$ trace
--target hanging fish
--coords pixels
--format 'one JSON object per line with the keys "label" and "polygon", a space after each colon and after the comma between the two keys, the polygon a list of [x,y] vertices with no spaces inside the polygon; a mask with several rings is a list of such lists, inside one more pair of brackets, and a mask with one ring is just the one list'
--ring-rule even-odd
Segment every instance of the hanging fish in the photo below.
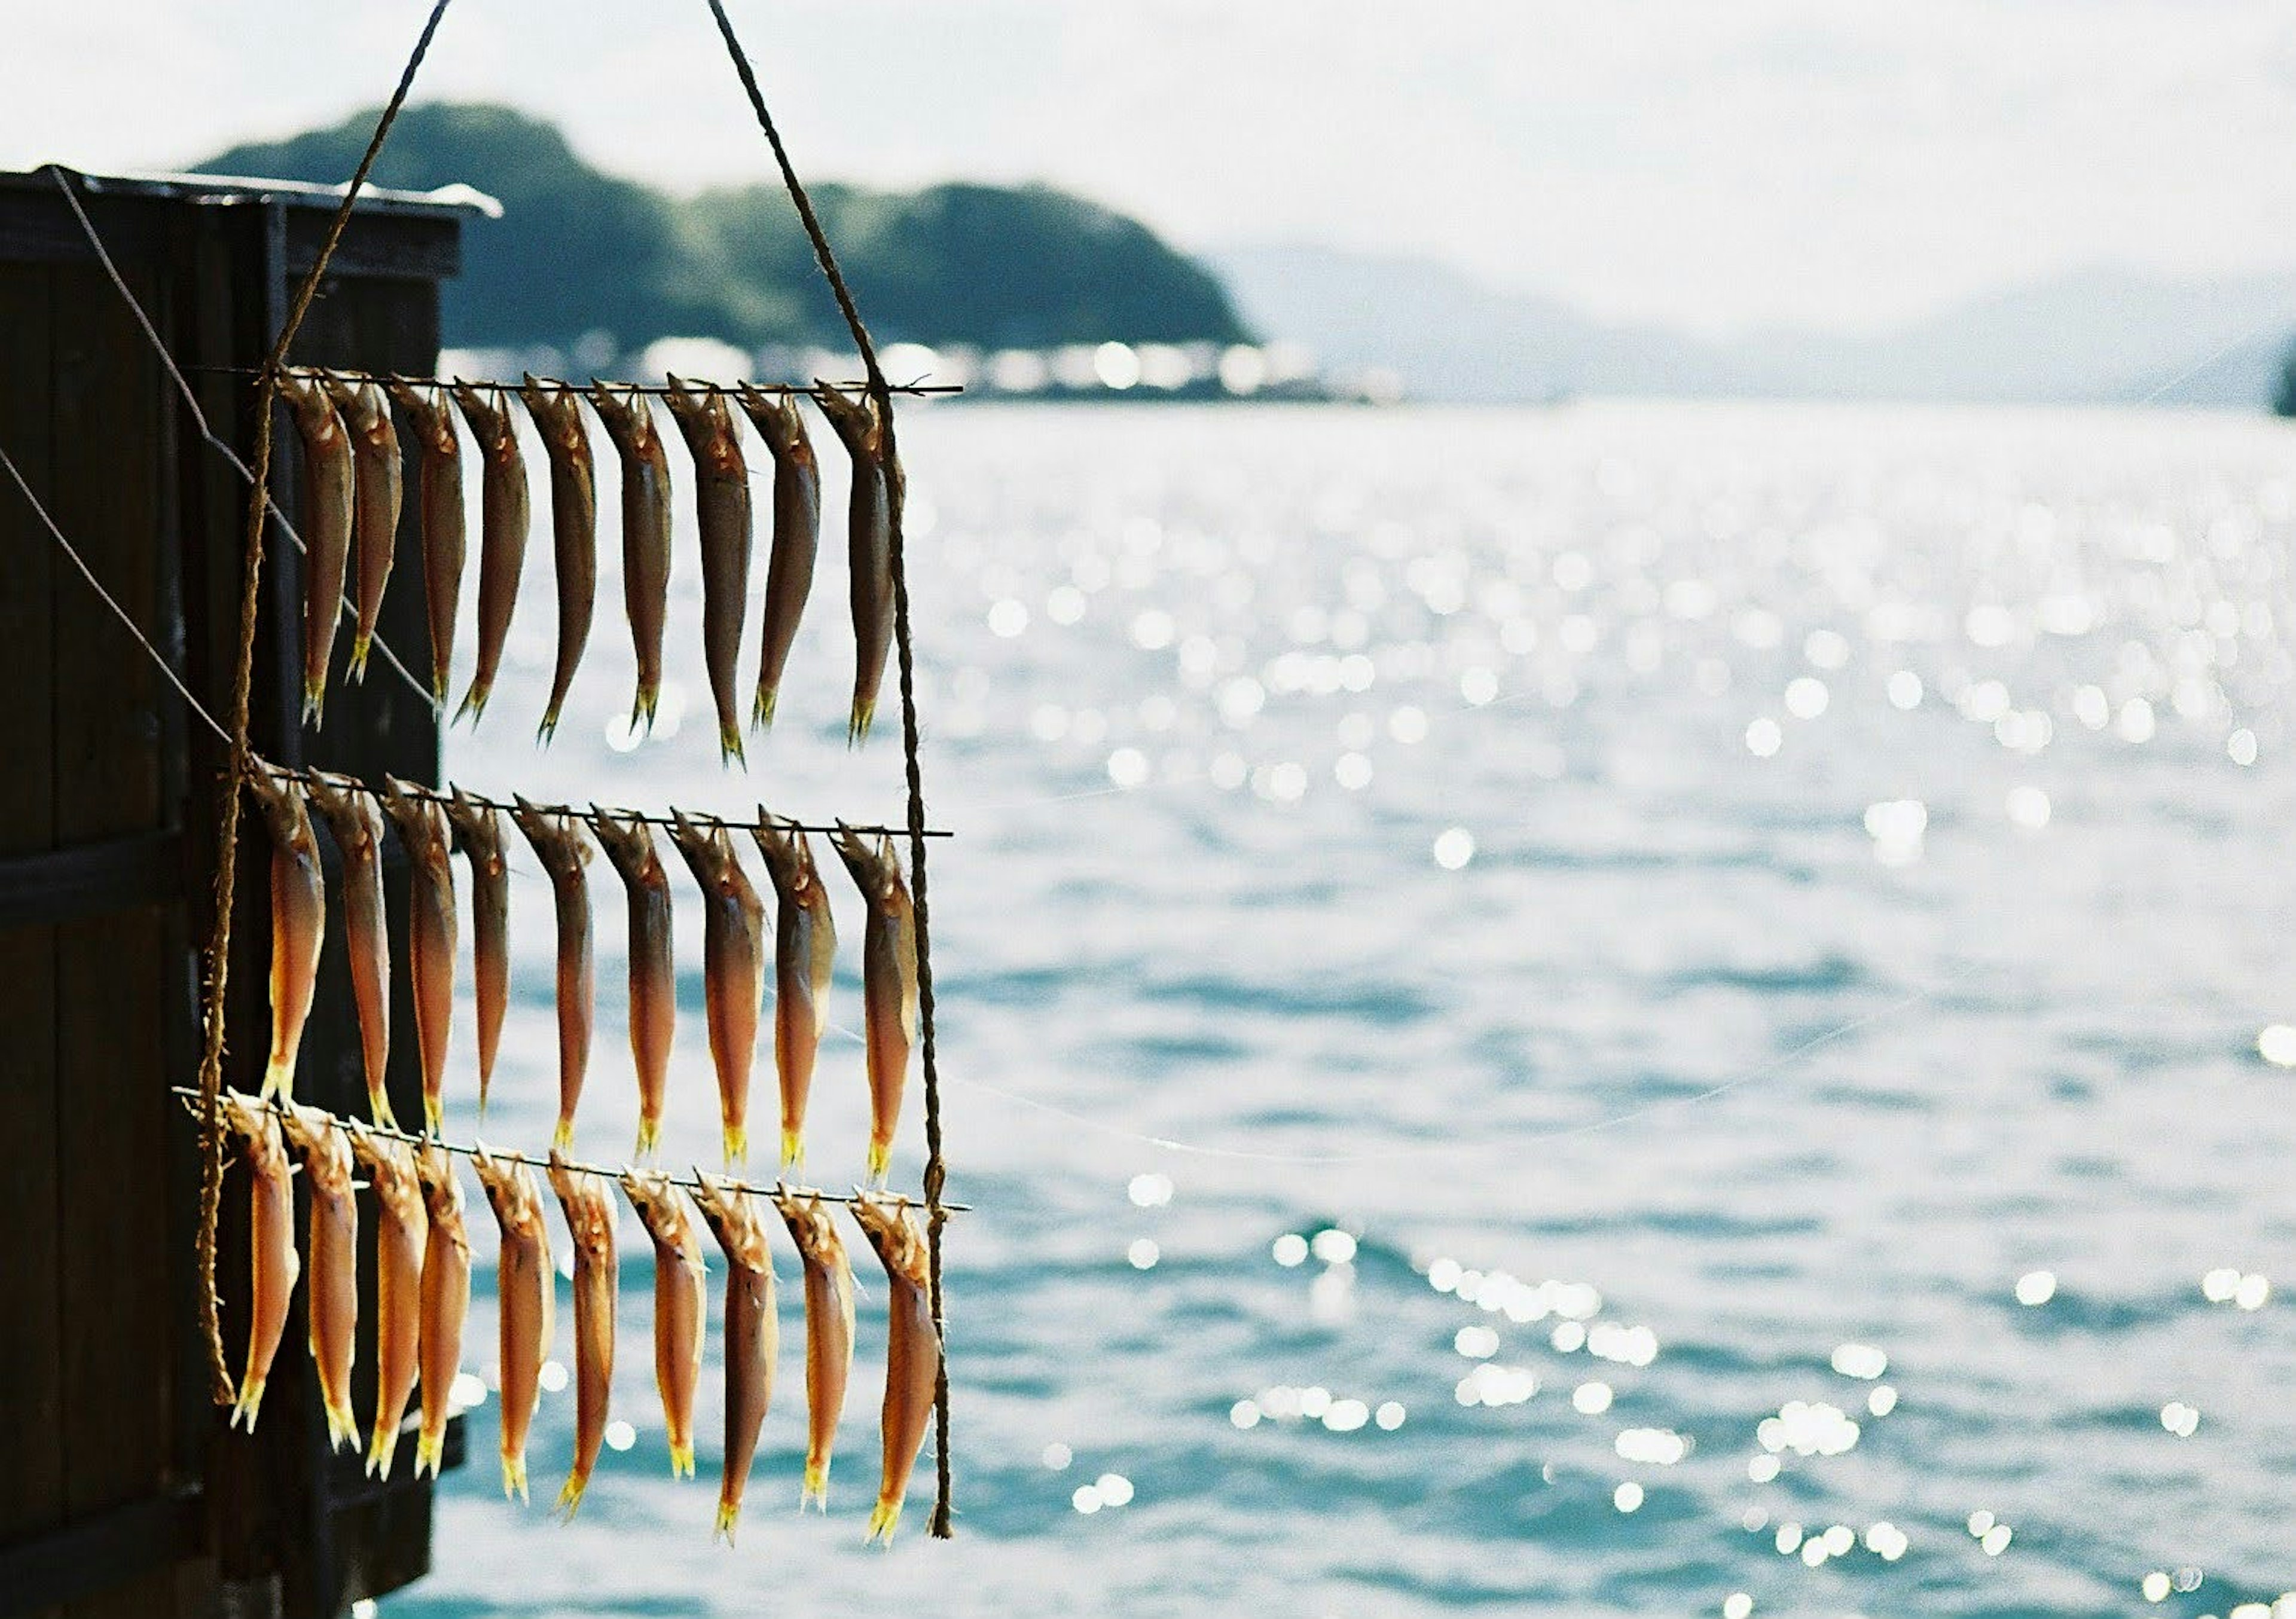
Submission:
{"label": "hanging fish", "polygon": [[933,1413],[943,1346],[931,1313],[927,1247],[923,1239],[904,1206],[864,1196],[851,1206],[883,1266],[890,1284],[888,1366],[882,1416],[883,1461],[880,1494],[869,1525],[869,1539],[890,1542],[898,1520],[907,1486]]}
{"label": "hanging fish", "polygon": [[654,1344],[656,1378],[664,1410],[673,1476],[692,1476],[694,1471],[693,1415],[704,1344],[703,1257],[682,1192],[665,1174],[627,1167],[619,1179],[626,1194],[646,1228],[654,1249],[656,1266]]}
{"label": "hanging fish", "polygon": [[820,523],[820,472],[813,448],[794,397],[785,392],[767,397],[745,381],[738,391],[742,406],[768,448],[774,462],[773,531],[765,595],[762,657],[751,722],[753,727],[770,728],[774,719],[781,680],[811,585],[817,554]]}
{"label": "hanging fish", "polygon": [[745,612],[752,539],[750,488],[736,426],[721,389],[689,387],[672,374],[667,401],[686,440],[695,465],[697,509],[703,580],[703,629],[704,656],[718,721],[722,758],[743,759],[742,738],[734,691],[735,668]]}
{"label": "hanging fish", "polygon": [[594,381],[588,396],[618,449],[620,462],[625,605],[637,664],[637,686],[631,719],[633,731],[642,723],[650,732],[655,716],[662,673],[662,652],[671,565],[671,487],[668,454],[646,397],[641,389]]}
{"label": "hanging fish", "polygon": [[422,1412],[415,1452],[415,1476],[438,1476],[442,1460],[445,1432],[452,1410],[452,1389],[460,1369],[461,1350],[471,1292],[471,1255],[462,1190],[448,1152],[434,1141],[419,1149],[416,1163],[429,1221],[421,1280],[419,1356]]}
{"label": "hanging fish", "polygon": [[800,1253],[803,1273],[807,1336],[806,1379],[808,1419],[807,1455],[800,1505],[813,1501],[826,1512],[826,1489],[836,1430],[845,1404],[855,1338],[855,1287],[847,1251],[828,1209],[818,1195],[777,1190],[772,1195]]}
{"label": "hanging fish", "polygon": [[423,1270],[430,1224],[414,1157],[406,1143],[394,1137],[378,1134],[355,1121],[348,1122],[349,1150],[366,1174],[377,1198],[377,1403],[365,1468],[369,1476],[390,1477],[401,1424],[414,1388],[420,1366]]}
{"label": "hanging fish", "polygon": [[324,386],[312,375],[283,372],[277,387],[293,413],[302,445],[304,616],[303,633],[304,683],[302,720],[312,726],[322,723],[334,633],[342,607],[355,508],[354,456],[349,433]]}
{"label": "hanging fish", "polygon": [[455,718],[469,714],[474,727],[481,717],[496,678],[518,593],[529,527],[529,492],[523,458],[505,395],[499,387],[481,390],[458,380],[452,385],[455,399],[478,443],[482,470],[480,570],[479,585],[477,668]]}
{"label": "hanging fish", "polygon": [[318,1376],[332,1451],[348,1443],[356,1452],[361,1445],[350,1396],[358,1307],[358,1211],[352,1182],[353,1162],[348,1143],[328,1113],[314,1108],[289,1103],[283,1120],[287,1139],[300,1153],[309,1190],[308,1289],[309,1345]]}
{"label": "hanging fish", "polygon": [[381,879],[382,820],[375,801],[350,779],[314,773],[309,784],[309,797],[329,825],[341,857],[341,904],[354,998],[357,1010],[370,1116],[376,1123],[397,1127],[386,1086],[390,1039],[390,949]]}
{"label": "hanging fish", "polygon": [[840,824],[832,839],[866,903],[863,953],[866,1067],[873,1109],[867,1173],[880,1185],[887,1174],[918,1017],[917,960],[913,906],[890,837],[881,836],[876,843]]}
{"label": "hanging fish", "polygon": [[384,390],[374,381],[348,379],[329,372],[323,381],[349,434],[354,460],[357,620],[348,674],[353,683],[362,682],[382,598],[394,560],[396,537],[403,496],[401,454]]}
{"label": "hanging fish", "polygon": [[543,383],[528,373],[521,394],[545,446],[551,468],[552,512],[559,616],[557,656],[551,693],[537,735],[546,742],[554,732],[570,683],[586,645],[594,613],[597,567],[594,470],[591,447],[577,391],[563,385]]}
{"label": "hanging fish", "polygon": [[425,1128],[435,1136],[442,1130],[444,1079],[451,1023],[458,926],[449,846],[452,834],[447,814],[436,799],[393,777],[386,777],[383,806],[398,830],[409,866],[408,969],[412,986],[423,1090]]}
{"label": "hanging fish", "polygon": [[557,1509],[569,1518],[578,1510],[600,1453],[607,1420],[614,1354],[619,1271],[614,1236],[616,1218],[610,1190],[600,1177],[572,1169],[560,1153],[553,1151],[548,1174],[565,1218],[572,1248],[577,1405],[574,1460],[557,1501]]}
{"label": "hanging fish", "polygon": [[715,1530],[731,1546],[761,1427],[770,1404],[779,1339],[774,1272],[766,1233],[752,1195],[730,1181],[718,1179],[696,1168],[696,1202],[728,1262],[725,1316],[726,1408],[723,1469]]}
{"label": "hanging fish", "polygon": [[306,791],[300,781],[276,773],[258,760],[247,781],[266,822],[273,849],[270,877],[271,959],[270,969],[271,1044],[260,1096],[291,1100],[300,1041],[315,995],[317,969],[324,942],[325,885],[320,854],[306,807]]}
{"label": "hanging fish", "polygon": [[886,453],[883,419],[873,397],[853,398],[824,383],[817,383],[814,397],[848,451],[852,464],[849,509],[849,601],[857,645],[856,674],[848,741],[865,740],[869,732],[894,631],[895,613],[890,519],[902,486],[899,467]]}
{"label": "hanging fish", "polygon": [[539,1395],[541,1368],[550,1351],[554,1334],[554,1278],[538,1185],[527,1161],[516,1157],[495,1158],[480,1144],[474,1155],[475,1167],[494,1211],[500,1233],[498,1272],[500,1385],[502,1410],[499,1449],[504,1496],[529,1500],[526,1443]]}
{"label": "hanging fish", "polygon": [[763,986],[763,904],[742,868],[734,846],[722,822],[698,825],[674,810],[671,835],[701,891],[704,904],[704,989],[709,1042],[720,1093],[725,1157],[729,1164],[747,1160],[746,1114]]}
{"label": "hanging fish", "polygon": [[508,872],[498,810],[474,799],[456,788],[444,809],[457,834],[471,867],[474,954],[474,993],[478,1028],[479,1110],[483,1118],[508,1000]]}
{"label": "hanging fish", "polygon": [[434,385],[420,386],[395,377],[388,384],[390,395],[409,419],[419,454],[418,507],[430,652],[430,685],[434,699],[443,706],[448,695],[450,666],[466,546],[460,446],[447,394]]}
{"label": "hanging fish", "polygon": [[296,1247],[291,1163],[288,1159],[275,1114],[258,1100],[227,1089],[221,1097],[225,1127],[243,1140],[243,1157],[250,1173],[250,1293],[249,1347],[229,1424],[253,1433],[269,1373],[283,1335],[291,1296],[302,1265]]}
{"label": "hanging fish", "polygon": [[781,1106],[781,1166],[785,1171],[802,1165],[805,1117],[820,1043],[824,1030],[836,938],[829,902],[806,834],[792,822],[777,822],[759,805],[760,825],[751,830],[777,895],[775,960],[775,1052]]}
{"label": "hanging fish", "polygon": [[557,930],[556,996],[559,1067],[559,1110],[553,1144],[559,1150],[571,1150],[574,1122],[589,1059],[594,1014],[594,986],[591,912],[586,870],[593,853],[578,821],[565,812],[543,810],[519,797],[512,814],[552,880]]}
{"label": "hanging fish", "polygon": [[622,821],[594,805],[592,824],[598,840],[623,880],[627,896],[629,1037],[641,1102],[636,1154],[644,1159],[657,1149],[673,1041],[676,998],[672,936],[672,911],[668,872],[659,856],[650,824],[636,814]]}

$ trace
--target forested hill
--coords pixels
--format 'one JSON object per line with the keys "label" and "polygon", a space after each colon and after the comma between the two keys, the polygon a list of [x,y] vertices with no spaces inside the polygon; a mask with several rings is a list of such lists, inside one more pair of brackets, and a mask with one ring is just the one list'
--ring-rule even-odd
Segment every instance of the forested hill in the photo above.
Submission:
{"label": "forested hill", "polygon": [[[422,190],[463,181],[502,200],[504,217],[468,221],[463,274],[445,289],[445,339],[451,346],[565,345],[599,331],[626,351],[663,336],[711,336],[747,347],[782,342],[845,346],[845,333],[792,208],[777,184],[675,198],[595,169],[576,154],[554,126],[503,106],[431,102],[405,109],[373,174],[375,184]],[[1049,187],[1005,188],[955,183],[900,193],[824,183],[808,188],[846,274],[879,339],[1032,348],[1071,343],[1237,341],[1248,335],[1218,279],[1135,220]],[[367,110],[332,127],[222,151],[193,166],[198,171],[338,184],[354,169],[377,115]]]}

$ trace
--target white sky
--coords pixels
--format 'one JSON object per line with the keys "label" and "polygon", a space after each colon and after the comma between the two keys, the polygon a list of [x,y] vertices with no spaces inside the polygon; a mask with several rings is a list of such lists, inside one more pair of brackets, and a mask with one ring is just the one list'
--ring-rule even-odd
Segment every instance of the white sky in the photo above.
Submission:
{"label": "white sky", "polygon": [[[1189,247],[1302,241],[1424,255],[1607,314],[1718,331],[1755,323],[1873,325],[2001,285],[2102,262],[2194,274],[2296,266],[2296,3],[2262,0],[1476,0],[1412,6],[1352,0],[731,0],[794,155],[808,175],[904,184],[930,178],[1048,179],[1137,213]],[[60,159],[90,168],[176,164],[245,136],[285,134],[382,99],[426,7],[417,0],[96,0],[23,3],[0,56],[0,168]],[[417,94],[508,101],[554,119],[600,165],[679,188],[764,178],[768,165],[701,0],[455,0]]]}

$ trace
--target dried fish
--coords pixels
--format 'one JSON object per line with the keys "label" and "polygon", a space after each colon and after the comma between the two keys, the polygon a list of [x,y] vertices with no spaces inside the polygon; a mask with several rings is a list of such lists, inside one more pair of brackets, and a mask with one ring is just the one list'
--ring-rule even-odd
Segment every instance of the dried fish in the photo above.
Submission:
{"label": "dried fish", "polygon": [[386,397],[380,385],[371,380],[352,380],[327,372],[323,380],[348,431],[354,457],[354,531],[357,547],[355,637],[347,674],[354,683],[361,682],[393,560],[403,494],[400,448]]}
{"label": "dried fish", "polygon": [[529,373],[525,376],[521,395],[547,450],[551,471],[551,503],[558,603],[558,643],[552,690],[537,736],[546,742],[555,731],[570,683],[585,648],[594,613],[597,566],[595,528],[595,471],[578,394],[562,386],[545,386]]}
{"label": "dried fish", "polygon": [[291,1100],[300,1042],[315,995],[317,969],[324,942],[324,877],[316,838],[309,821],[303,783],[259,765],[247,781],[266,822],[273,847],[270,876],[271,960],[270,969],[271,1043],[261,1097]]}
{"label": "dried fish", "polygon": [[697,1204],[728,1261],[725,1314],[726,1407],[723,1468],[715,1531],[731,1546],[760,1430],[770,1404],[778,1341],[775,1278],[767,1237],[753,1195],[696,1168]]}
{"label": "dried fish", "polygon": [[650,824],[637,815],[620,820],[594,805],[593,829],[623,881],[627,895],[629,1036],[641,1103],[636,1152],[643,1159],[657,1149],[673,1041],[676,1000],[668,874],[659,856]]}
{"label": "dried fish", "polygon": [[931,1312],[927,1251],[922,1235],[903,1206],[864,1197],[851,1207],[883,1265],[890,1283],[888,1366],[882,1416],[882,1474],[879,1497],[869,1524],[869,1538],[890,1542],[900,1516],[907,1485],[933,1414],[942,1347]]}
{"label": "dried fish", "polygon": [[886,453],[882,418],[873,397],[856,400],[824,384],[818,384],[814,397],[848,451],[851,467],[849,510],[849,600],[857,647],[856,672],[848,740],[863,740],[869,732],[894,630],[895,609],[890,543],[890,512],[900,490],[900,470]]}
{"label": "dried fish", "polygon": [[773,1195],[801,1257],[807,1333],[806,1378],[808,1406],[808,1444],[801,1504],[809,1500],[826,1510],[826,1490],[836,1431],[845,1404],[855,1338],[855,1286],[847,1249],[821,1197],[778,1190]]}
{"label": "dried fish", "polygon": [[662,650],[671,564],[671,487],[668,454],[645,395],[637,388],[594,381],[588,396],[618,449],[620,462],[625,605],[637,664],[637,683],[631,719],[633,730],[642,722],[650,731],[655,715],[662,675]]}
{"label": "dried fish", "polygon": [[716,822],[697,824],[674,811],[671,834],[701,891],[704,903],[704,989],[709,1042],[719,1089],[725,1157],[729,1164],[747,1160],[746,1114],[764,981],[763,904],[742,867],[726,827]]}
{"label": "dried fish", "polygon": [[382,818],[374,800],[348,778],[314,773],[308,797],[328,823],[341,856],[341,904],[352,985],[358,1018],[370,1116],[375,1123],[397,1126],[386,1085],[390,1036],[390,956],[381,879]]}
{"label": "dried fish", "polygon": [[557,1150],[571,1150],[575,1116],[586,1072],[594,1018],[594,982],[591,912],[586,869],[593,852],[578,820],[564,812],[543,810],[519,797],[512,815],[552,879],[557,939],[556,998],[559,1067],[559,1109],[553,1146]]}
{"label": "dried fish", "polygon": [[704,655],[719,725],[721,758],[742,759],[742,739],[734,692],[735,668],[745,612],[752,536],[748,474],[734,421],[722,391],[714,388],[690,388],[672,375],[667,401],[685,436],[695,464],[697,508],[703,580],[703,628]]}
{"label": "dried fish", "polygon": [[348,431],[324,387],[314,377],[283,373],[278,385],[295,418],[303,449],[304,682],[302,717],[307,725],[322,724],[334,633],[341,609],[351,542],[355,504],[354,454]]}
{"label": "dried fish", "polygon": [[693,1414],[703,1351],[705,1306],[702,1290],[705,1269],[699,1240],[687,1214],[685,1197],[673,1182],[659,1173],[627,1168],[619,1179],[626,1194],[648,1231],[656,1258],[654,1350],[657,1383],[664,1410],[673,1476],[691,1476],[694,1471]]}
{"label": "dried fish", "polygon": [[485,1115],[492,1071],[497,1055],[508,996],[508,872],[498,810],[473,800],[457,788],[444,808],[457,833],[472,870],[475,1004],[478,1027],[479,1102],[480,1116]]}
{"label": "dried fish", "polygon": [[423,1090],[425,1128],[435,1136],[443,1126],[443,1088],[454,1001],[454,977],[458,928],[450,853],[451,830],[447,813],[436,800],[414,790],[394,777],[387,777],[383,806],[398,831],[409,866],[408,971],[411,981]]}
{"label": "dried fish", "polygon": [[570,1518],[578,1509],[599,1456],[607,1419],[614,1356],[618,1276],[614,1206],[605,1183],[595,1176],[570,1170],[561,1154],[553,1151],[548,1176],[561,1204],[572,1245],[577,1405],[575,1451],[571,1469],[558,1498],[557,1509]]}
{"label": "dried fish", "polygon": [[523,457],[505,395],[499,387],[482,390],[458,380],[454,385],[455,397],[477,441],[481,461],[481,537],[478,615],[479,642],[476,669],[455,717],[470,715],[474,727],[481,717],[497,675],[518,593],[529,527],[529,492]]}
{"label": "dried fish", "polygon": [[521,1157],[495,1158],[480,1145],[473,1161],[496,1218],[500,1234],[498,1273],[500,1386],[502,1408],[499,1446],[504,1495],[529,1500],[526,1444],[539,1394],[541,1368],[549,1353],[554,1335],[554,1279],[538,1186],[529,1165]]}
{"label": "dried fish", "polygon": [[752,833],[776,892],[775,1050],[781,1107],[781,1165],[785,1172],[804,1163],[803,1135],[808,1102],[824,1029],[836,943],[833,918],[808,837],[794,822],[777,823],[759,806],[760,825]]}
{"label": "dried fish", "polygon": [[783,675],[810,589],[817,555],[820,523],[820,476],[816,458],[794,397],[785,392],[767,397],[745,381],[738,391],[742,406],[770,451],[774,464],[773,531],[765,594],[761,662],[751,722],[754,727],[771,727]]}
{"label": "dried fish", "polygon": [[467,556],[460,446],[447,394],[434,385],[422,387],[396,377],[388,383],[389,393],[411,421],[419,452],[418,506],[430,654],[430,686],[435,699],[442,704],[447,700],[462,576]]}
{"label": "dried fish", "polygon": [[390,1477],[399,1432],[419,1372],[422,1305],[422,1274],[430,1224],[414,1157],[407,1144],[394,1137],[377,1134],[352,1120],[348,1130],[350,1151],[366,1174],[377,1198],[377,1402],[365,1468],[369,1476]]}
{"label": "dried fish", "polygon": [[249,1348],[229,1424],[254,1431],[271,1366],[283,1336],[291,1295],[301,1269],[295,1240],[292,1172],[274,1113],[256,1099],[226,1090],[221,1099],[226,1128],[242,1138],[250,1177],[250,1290]]}
{"label": "dried fish", "polygon": [[917,1032],[918,989],[915,931],[912,903],[890,837],[881,835],[875,843],[840,824],[832,840],[867,904],[863,953],[866,1067],[873,1109],[867,1173],[880,1185],[886,1175],[901,1106],[910,1054]]}
{"label": "dried fish", "polygon": [[326,1111],[289,1103],[283,1121],[287,1139],[300,1153],[309,1191],[308,1290],[309,1343],[322,1393],[332,1449],[361,1447],[350,1395],[358,1309],[358,1212],[353,1184],[353,1162],[347,1139]]}
{"label": "dried fish", "polygon": [[420,1149],[416,1161],[429,1221],[421,1282],[419,1358],[422,1395],[422,1414],[415,1454],[415,1476],[439,1476],[471,1293],[471,1255],[462,1190],[448,1152],[434,1141]]}

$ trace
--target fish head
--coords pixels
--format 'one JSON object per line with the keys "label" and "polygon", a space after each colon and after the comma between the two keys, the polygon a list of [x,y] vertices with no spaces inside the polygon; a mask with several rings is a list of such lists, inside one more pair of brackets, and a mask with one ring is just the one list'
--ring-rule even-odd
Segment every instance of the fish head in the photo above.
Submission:
{"label": "fish head", "polygon": [[458,378],[452,381],[452,391],[456,403],[482,448],[493,454],[501,454],[506,443],[514,446],[515,433],[508,410],[506,397],[498,386],[475,386]]}
{"label": "fish head", "polygon": [[750,1270],[770,1270],[771,1261],[751,1194],[732,1179],[715,1175],[696,1166],[693,1200],[718,1245],[736,1264]]}
{"label": "fish head", "polygon": [[881,904],[903,886],[898,862],[889,836],[874,840],[840,822],[831,841],[863,895],[873,904]]}
{"label": "fish head", "polygon": [[655,857],[655,847],[649,822],[633,812],[625,821],[594,803],[588,821],[592,832],[611,863],[627,878],[636,879]]}
{"label": "fish head", "polygon": [[428,1211],[434,1221],[459,1222],[464,1201],[459,1181],[453,1168],[453,1155],[435,1141],[424,1144],[415,1155],[415,1169]]}
{"label": "fish head", "polygon": [[828,1207],[817,1194],[795,1192],[777,1188],[772,1196],[802,1260],[809,1265],[833,1269],[845,1263],[845,1247]]}
{"label": "fish head", "polygon": [[309,842],[311,836],[304,785],[296,778],[281,773],[259,761],[254,761],[246,783],[256,798],[258,810],[274,841],[286,846]]}
{"label": "fish head", "polygon": [[794,822],[781,822],[759,805],[758,822],[751,829],[752,838],[776,890],[786,898],[794,889],[802,887],[805,871],[810,864],[809,850],[805,846],[804,833],[796,830]]}
{"label": "fish head", "polygon": [[587,453],[588,442],[580,411],[578,390],[564,383],[537,379],[531,372],[525,373],[520,393],[545,440],[562,453],[578,454]]}
{"label": "fish head", "polygon": [[283,1112],[283,1123],[286,1136],[301,1156],[315,1189],[334,1195],[348,1194],[353,1161],[347,1137],[328,1112],[309,1105],[289,1103]]}
{"label": "fish head", "polygon": [[499,814],[492,805],[473,799],[457,786],[443,806],[447,819],[461,838],[464,848],[483,858],[496,860],[500,859],[501,834]]}
{"label": "fish head", "polygon": [[277,388],[296,417],[299,429],[308,439],[322,439],[345,431],[341,415],[316,373],[282,372],[278,377]]}
{"label": "fish head", "polygon": [[723,830],[711,818],[704,817],[699,822],[689,818],[682,810],[673,809],[669,836],[698,881],[706,889],[716,890],[724,881],[723,859],[719,844],[713,832]]}
{"label": "fish head", "polygon": [[927,1280],[924,1243],[906,1205],[865,1191],[858,1192],[850,1208],[887,1271],[922,1288]]}
{"label": "fish head", "polygon": [[818,378],[812,394],[820,410],[848,450],[857,459],[874,459],[878,446],[877,418],[868,395],[857,397]]}

